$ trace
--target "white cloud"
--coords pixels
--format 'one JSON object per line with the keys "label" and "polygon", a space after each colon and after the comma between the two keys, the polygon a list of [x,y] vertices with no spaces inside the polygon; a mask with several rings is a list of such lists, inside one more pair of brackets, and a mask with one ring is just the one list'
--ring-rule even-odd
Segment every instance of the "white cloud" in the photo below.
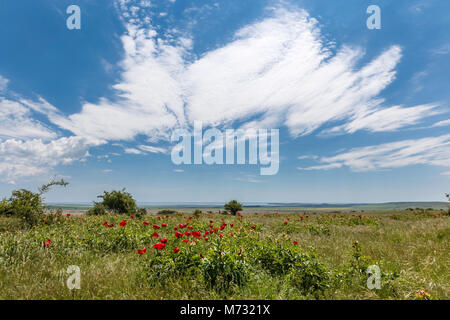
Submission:
{"label": "white cloud", "polygon": [[151,146],[147,145],[140,145],[137,147],[142,150],[147,152],[154,153],[161,153],[165,154],[168,153],[168,149],[160,147]]}
{"label": "white cloud", "polygon": [[179,173],[181,173],[185,171],[182,169],[175,169],[172,171]]}
{"label": "white cloud", "polygon": [[4,91],[8,88],[7,87],[9,80],[5,78],[0,75],[0,92]]}
{"label": "white cloud", "polygon": [[384,169],[388,169],[417,164],[450,167],[450,134],[436,137],[430,137],[414,140],[406,140],[365,147],[355,148],[331,157],[322,157],[317,160],[320,164],[315,166],[297,168],[301,170],[327,170],[335,168],[348,167],[353,171],[361,172],[362,171],[370,171]]}
{"label": "white cloud", "polygon": [[125,148],[125,153],[130,154],[134,154],[138,155],[143,154],[145,153],[137,149],[133,148]]}
{"label": "white cloud", "polygon": [[448,120],[443,120],[436,123],[432,125],[432,127],[436,127],[449,126],[450,124],[450,119],[446,119]]}
{"label": "white cloud", "polygon": [[13,139],[9,139],[4,141],[0,141],[0,177],[10,183],[14,183],[16,179],[28,176],[34,176],[40,174],[49,173],[55,167],[61,164],[69,164],[76,160],[79,160],[88,156],[88,146],[85,140],[79,137],[71,137],[67,138],[63,137],[47,143],[40,139],[35,139],[24,141]]}
{"label": "white cloud", "polygon": [[49,139],[56,138],[57,135],[52,130],[36,120],[33,120],[31,112],[29,108],[19,102],[13,101],[0,97],[0,138],[16,138],[21,139],[36,138]]}

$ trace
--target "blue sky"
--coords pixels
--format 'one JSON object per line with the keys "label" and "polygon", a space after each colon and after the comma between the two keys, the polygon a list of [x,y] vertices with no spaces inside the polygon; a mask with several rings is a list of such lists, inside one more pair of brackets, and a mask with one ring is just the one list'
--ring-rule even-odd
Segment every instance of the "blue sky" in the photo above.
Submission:
{"label": "blue sky", "polygon": [[[444,201],[444,192],[450,192],[450,34],[450,2],[442,0],[430,1],[227,0],[45,1],[1,1],[0,11],[0,195],[6,196],[16,188],[35,188],[55,175],[67,178],[71,185],[65,190],[56,190],[47,195],[47,200],[68,202],[91,201],[104,190],[126,187],[139,201],[156,202],[226,201],[235,198],[245,202],[339,202]],[[253,165],[174,165],[170,158],[170,133],[177,128],[190,128],[196,119],[222,130],[229,128],[276,128],[280,130],[279,171],[275,176],[260,176],[260,167]],[[381,9],[381,30],[368,30],[366,7],[376,3]],[[81,8],[81,30],[68,30],[66,8],[74,3]]]}

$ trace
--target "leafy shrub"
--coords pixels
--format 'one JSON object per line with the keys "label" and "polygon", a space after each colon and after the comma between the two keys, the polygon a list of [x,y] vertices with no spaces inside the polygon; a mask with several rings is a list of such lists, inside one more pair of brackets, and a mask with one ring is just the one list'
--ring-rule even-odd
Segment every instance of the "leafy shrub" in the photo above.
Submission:
{"label": "leafy shrub", "polygon": [[11,197],[8,199],[3,199],[0,203],[0,214],[20,217],[28,226],[33,226],[39,221],[46,208],[43,202],[44,201],[42,195],[49,191],[50,187],[55,185],[66,186],[69,184],[62,179],[58,181],[53,179],[49,184],[45,184],[38,189],[38,193],[23,189],[13,191]]}
{"label": "leafy shrub", "polygon": [[159,211],[156,213],[160,215],[175,214],[176,212],[176,211],[171,209],[164,209]]}
{"label": "leafy shrub", "polygon": [[198,209],[195,209],[193,213],[193,215],[202,214],[202,211]]}
{"label": "leafy shrub", "polygon": [[290,284],[297,288],[301,293],[306,295],[312,293],[317,299],[324,291],[330,287],[331,278],[328,270],[325,265],[313,260],[304,260],[302,261],[298,261],[295,266],[289,274],[288,277]]}
{"label": "leafy shrub", "polygon": [[135,201],[130,193],[126,192],[125,188],[120,191],[114,190],[110,192],[104,191],[104,194],[97,197],[102,199],[101,203],[106,210],[113,213],[124,214],[135,214],[137,210],[137,206]]}
{"label": "leafy shrub", "polygon": [[105,208],[102,203],[94,203],[94,206],[87,211],[86,214],[89,215],[104,215],[107,213]]}
{"label": "leafy shrub", "polygon": [[220,251],[214,251],[214,253],[203,260],[202,269],[203,278],[207,286],[219,292],[228,292],[235,286],[240,287],[246,284],[249,278],[249,265],[244,261],[243,257],[231,253],[227,251]]}
{"label": "leafy shrub", "polygon": [[242,204],[238,202],[235,200],[231,200],[231,201],[224,205],[224,209],[229,212],[233,215],[236,215],[238,211],[241,211],[242,209]]}

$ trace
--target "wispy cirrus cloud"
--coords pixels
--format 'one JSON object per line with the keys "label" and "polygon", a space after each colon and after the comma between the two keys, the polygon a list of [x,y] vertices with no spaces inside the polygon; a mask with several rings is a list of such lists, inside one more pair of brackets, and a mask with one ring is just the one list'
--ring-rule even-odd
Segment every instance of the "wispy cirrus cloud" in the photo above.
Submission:
{"label": "wispy cirrus cloud", "polygon": [[[243,128],[256,127],[286,127],[293,138],[319,131],[326,124],[340,123],[327,133],[351,134],[360,130],[375,132],[398,130],[419,123],[423,118],[438,113],[438,105],[434,103],[408,106],[386,104],[381,94],[395,79],[397,66],[402,57],[402,47],[395,45],[387,47],[368,63],[360,64],[366,53],[363,48],[343,45],[337,48],[322,35],[317,21],[304,10],[276,8],[269,10],[267,16],[236,31],[232,40],[220,47],[197,56],[192,51],[196,36],[171,29],[163,31],[155,26],[146,11],[151,7],[151,2],[123,0],[115,2],[127,31],[122,36],[123,58],[119,65],[122,72],[114,85],[115,97],[101,98],[96,102],[84,102],[80,112],[67,115],[40,97],[35,101],[19,98],[13,101],[1,97],[0,122],[0,137],[5,145],[20,143],[22,148],[30,148],[29,157],[34,157],[35,150],[42,149],[53,157],[43,157],[22,173],[37,174],[40,165],[47,170],[53,166],[81,159],[90,147],[121,141],[133,143],[136,137],[142,135],[151,143],[168,140],[173,129],[192,125],[193,121],[200,120],[206,125],[231,127],[238,125]],[[10,180],[19,174],[21,161],[15,166],[3,159],[15,160],[7,154],[0,156],[0,174]],[[124,149],[127,154],[169,153],[165,147],[138,144]],[[33,112],[44,114],[56,128],[52,128],[33,118]],[[7,79],[0,77],[0,92],[6,90]],[[72,133],[70,137],[62,138],[57,131],[62,129]],[[336,166],[345,164],[338,160],[327,165]],[[75,152],[66,147],[72,144]]]}
{"label": "wispy cirrus cloud", "polygon": [[321,157],[317,159],[318,165],[306,167],[299,167],[300,170],[326,170],[338,168],[347,167],[356,172],[380,170],[385,169],[391,169],[405,166],[422,164],[439,166],[450,167],[450,134],[440,136],[423,138],[414,140],[405,140],[371,146],[356,148],[343,152],[331,157]]}

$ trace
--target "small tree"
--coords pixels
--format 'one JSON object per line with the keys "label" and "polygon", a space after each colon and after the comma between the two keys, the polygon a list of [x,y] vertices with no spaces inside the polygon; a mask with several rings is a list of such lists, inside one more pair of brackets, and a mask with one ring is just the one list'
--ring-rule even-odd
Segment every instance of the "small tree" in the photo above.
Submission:
{"label": "small tree", "polygon": [[104,214],[108,211],[113,213],[124,214],[132,214],[141,213],[141,211],[138,212],[138,209],[135,201],[130,193],[126,192],[125,188],[120,191],[114,190],[110,192],[104,191],[103,195],[97,196],[103,200],[100,202],[94,202],[94,206],[86,213],[96,215]]}
{"label": "small tree", "polygon": [[57,180],[53,179],[49,184],[45,184],[38,188],[38,193],[35,193],[26,189],[14,190],[10,198],[8,199],[3,199],[0,203],[0,214],[21,217],[28,225],[32,226],[38,221],[39,215],[43,214],[46,208],[44,204],[43,194],[49,191],[52,186],[58,185],[66,187],[69,184],[63,180],[65,179]]}
{"label": "small tree", "polygon": [[231,201],[224,205],[224,209],[229,212],[233,215],[236,215],[238,211],[241,211],[242,209],[242,204],[235,200],[231,200]]}

